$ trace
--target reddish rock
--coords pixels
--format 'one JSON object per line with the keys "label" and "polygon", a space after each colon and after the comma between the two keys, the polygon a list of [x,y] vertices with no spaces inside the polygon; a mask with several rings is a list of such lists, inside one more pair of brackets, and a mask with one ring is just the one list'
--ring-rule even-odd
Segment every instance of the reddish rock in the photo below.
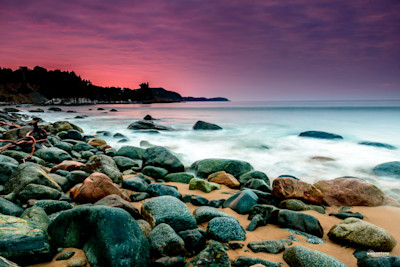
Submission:
{"label": "reddish rock", "polygon": [[289,177],[279,177],[274,180],[272,187],[272,194],[278,197],[287,199],[290,198],[294,198],[317,204],[321,204],[323,201],[323,195],[319,189],[312,185],[308,183]]}
{"label": "reddish rock", "polygon": [[102,173],[97,172],[92,174],[84,180],[83,184],[79,185],[75,187],[70,190],[70,195],[73,200],[77,202],[86,203],[94,203],[99,200],[109,195],[115,194],[121,197],[125,200],[130,201],[130,200],[113,182],[108,176]]}
{"label": "reddish rock", "polygon": [[106,206],[113,207],[121,208],[127,211],[135,219],[143,219],[138,210],[129,202],[125,200],[118,195],[113,194],[105,197],[95,203],[94,205],[102,205]]}
{"label": "reddish rock", "polygon": [[210,182],[212,182],[225,185],[231,188],[235,188],[240,186],[240,182],[232,175],[223,171],[218,171],[220,172],[216,172],[209,175],[207,179]]}
{"label": "reddish rock", "polygon": [[69,171],[80,170],[81,168],[84,164],[80,162],[69,160],[64,160],[59,164],[53,167],[51,170],[52,173],[56,172],[58,170],[64,170]]}
{"label": "reddish rock", "polygon": [[379,188],[374,185],[357,178],[346,178],[342,177],[331,180],[323,180],[316,183],[313,185],[323,193],[323,199],[328,205],[345,206],[375,206],[386,205],[399,206],[398,202],[385,194]]}
{"label": "reddish rock", "polygon": [[110,145],[106,144],[102,145],[101,145],[97,147],[100,151],[105,152],[106,149],[111,148],[112,148]]}
{"label": "reddish rock", "polygon": [[87,143],[92,146],[94,147],[98,147],[104,145],[106,145],[107,144],[105,140],[98,138],[91,138]]}

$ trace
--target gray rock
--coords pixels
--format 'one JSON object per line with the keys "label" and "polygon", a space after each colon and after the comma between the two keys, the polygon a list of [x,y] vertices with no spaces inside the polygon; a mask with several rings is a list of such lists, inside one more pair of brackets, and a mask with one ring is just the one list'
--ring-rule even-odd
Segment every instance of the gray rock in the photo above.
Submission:
{"label": "gray rock", "polygon": [[357,251],[353,253],[354,255],[357,259],[357,266],[362,267],[396,267],[400,266],[400,258],[399,256],[389,255],[379,255],[379,257],[373,256],[375,255],[370,255],[365,251]]}
{"label": "gray rock", "polygon": [[165,181],[170,182],[176,182],[185,183],[189,183],[189,181],[195,177],[191,174],[183,172],[179,172],[177,173],[173,173],[167,174],[164,178]]}
{"label": "gray rock", "polygon": [[152,166],[164,168],[168,170],[170,172],[180,172],[184,171],[184,166],[180,160],[173,154],[170,151],[163,147],[157,146],[153,147],[151,147],[146,149],[143,153],[143,167],[148,166]]}
{"label": "gray rock", "polygon": [[123,156],[114,156],[113,159],[117,165],[120,170],[120,171],[124,171],[132,168],[133,167],[139,167],[139,163],[137,161],[133,160],[130,158]]}
{"label": "gray rock", "polygon": [[204,178],[207,178],[211,174],[220,171],[225,171],[231,174],[236,177],[238,177],[243,174],[254,169],[248,162],[236,160],[224,159],[219,159],[211,158],[209,159],[205,159],[197,161],[192,164],[191,168],[195,170],[197,176]]}
{"label": "gray rock", "polygon": [[259,179],[264,180],[267,185],[270,186],[270,181],[268,177],[264,172],[258,171],[252,171],[254,170],[247,172],[240,175],[238,179],[238,180],[242,185],[246,184],[249,180],[254,179]]}
{"label": "gray rock", "polygon": [[344,219],[353,217],[354,218],[363,219],[363,215],[357,212],[355,213],[349,211],[347,212],[340,212],[336,213],[334,212],[329,214],[329,216],[334,216],[340,219]]}
{"label": "gray rock", "polygon": [[77,151],[78,152],[88,151],[91,150],[95,149],[94,147],[84,142],[79,142],[73,146],[73,150]]}
{"label": "gray rock", "polygon": [[133,159],[142,159],[142,157],[144,150],[143,148],[131,146],[123,146],[117,151],[117,155],[120,156],[124,156]]}
{"label": "gray rock", "polygon": [[23,213],[24,209],[12,202],[1,197],[0,198],[0,214],[9,215],[18,217]]}
{"label": "gray rock", "polygon": [[225,250],[224,246],[220,243],[216,241],[212,240],[210,240],[207,245],[207,247],[203,250],[195,257],[189,262],[188,266],[207,266],[230,267],[231,263],[228,255]]}
{"label": "gray rock", "polygon": [[246,240],[246,233],[242,226],[241,226],[236,218],[222,217],[216,217],[211,220],[208,224],[207,229],[207,234],[210,238],[224,243],[229,241],[236,240]]}
{"label": "gray rock", "polygon": [[265,192],[271,192],[271,188],[264,180],[255,178],[251,178],[253,179],[248,180],[244,187],[251,189],[259,190]]}
{"label": "gray rock", "polygon": [[93,204],[96,205],[101,205],[123,209],[129,213],[134,219],[139,220],[137,219],[142,219],[142,217],[137,209],[129,202],[125,200],[121,197],[120,196],[115,194],[111,194],[111,195],[106,196],[100,200]]}
{"label": "gray rock", "polygon": [[225,201],[223,206],[224,208],[228,208],[228,207],[234,210],[240,214],[245,214],[249,212],[253,206],[257,204],[258,198],[258,196],[253,192],[249,190],[244,190],[237,193]]}
{"label": "gray rock", "polygon": [[265,220],[263,216],[259,214],[256,214],[252,219],[250,223],[246,229],[248,231],[253,231],[260,226],[265,226],[267,224],[267,220]]}
{"label": "gray rock", "polygon": [[200,232],[198,227],[198,229],[193,229],[182,231],[178,233],[180,237],[184,240],[185,244],[186,251],[190,254],[188,255],[193,255],[199,252],[204,249],[206,244],[206,240],[202,233]]}
{"label": "gray rock", "polygon": [[194,216],[198,224],[209,221],[214,218],[218,217],[222,217],[235,218],[230,215],[214,207],[202,206],[203,207],[196,208],[193,213]]}
{"label": "gray rock", "polygon": [[114,183],[120,183],[122,180],[122,174],[119,170],[114,160],[110,157],[106,155],[96,155],[89,159],[89,160],[83,168],[83,170],[89,173],[98,172],[104,173],[105,174],[110,178],[112,179]]}
{"label": "gray rock", "polygon": [[58,174],[54,173],[49,173],[49,176],[61,187],[63,191],[67,191],[69,186],[69,182],[67,178]]}
{"label": "gray rock", "polygon": [[280,210],[278,214],[278,225],[285,228],[290,228],[295,229],[314,235],[318,237],[323,237],[323,229],[320,224],[320,223],[316,217],[312,215],[304,213],[288,210]]}
{"label": "gray rock", "polygon": [[197,195],[185,195],[182,200],[182,201],[186,203],[190,203],[196,206],[203,206],[207,205],[209,201],[205,198]]}
{"label": "gray rock", "polygon": [[161,223],[167,223],[177,232],[189,229],[197,228],[197,223],[194,217],[191,213],[187,206],[181,201],[177,198],[172,196],[159,196],[146,201],[141,208],[141,214],[150,224],[153,227]]}
{"label": "gray rock", "polygon": [[45,211],[40,207],[35,206],[30,208],[29,208],[24,211],[20,218],[26,220],[35,225],[44,231],[47,231],[48,226],[50,223],[50,221]]}
{"label": "gray rock", "polygon": [[39,200],[35,202],[34,206],[42,208],[46,213],[48,215],[65,210],[72,209],[73,207],[71,204],[65,201],[54,200],[42,199],[44,200]]}
{"label": "gray rock", "polygon": [[69,153],[65,151],[55,147],[51,147],[49,148],[43,148],[35,151],[34,155],[48,162],[55,163],[60,163],[65,160],[72,160],[72,158]]}
{"label": "gray rock", "polygon": [[247,245],[252,251],[256,253],[260,252],[264,252],[268,253],[277,254],[283,251],[284,251],[287,246],[292,245],[292,241],[288,239],[272,239],[268,240],[264,240],[251,242]]}
{"label": "gray rock", "polygon": [[139,192],[137,193],[131,194],[130,197],[131,202],[138,202],[151,197],[150,196],[148,193],[144,192]]}
{"label": "gray rock", "polygon": [[69,172],[67,176],[65,177],[68,179],[69,187],[71,187],[79,183],[82,183],[86,178],[90,176],[90,173],[83,171],[78,170],[74,170],[74,171]]}
{"label": "gray rock", "polygon": [[128,127],[128,129],[135,130],[154,130],[169,131],[173,130],[173,128],[165,126],[159,124],[155,124],[153,121],[145,120],[140,120],[142,121],[138,121],[131,123]]}
{"label": "gray rock", "polygon": [[29,184],[20,192],[19,193],[18,198],[23,201],[26,201],[30,199],[59,199],[61,196],[61,191],[52,188],[44,185],[33,184]]}
{"label": "gray rock", "polygon": [[13,171],[17,168],[19,164],[18,161],[11,157],[3,155],[0,155],[0,184],[4,184],[8,179],[11,175]]}
{"label": "gray rock", "polygon": [[321,139],[326,139],[330,140],[339,139],[343,139],[343,137],[339,135],[331,133],[320,131],[307,131],[299,134],[299,137],[305,137]]}
{"label": "gray rock", "polygon": [[201,121],[197,121],[193,127],[193,130],[222,130],[222,127],[219,126],[215,124],[206,122],[199,120]]}
{"label": "gray rock", "polygon": [[[99,266],[147,266],[149,258],[149,245],[140,228],[136,221],[125,210],[103,206],[82,206],[62,212],[50,225],[48,229],[49,234],[56,246],[63,247],[72,247],[83,248],[87,257],[89,264],[94,267]],[[85,218],[85,223],[81,223],[82,218]]]}
{"label": "gray rock", "polygon": [[322,214],[325,214],[325,209],[321,206],[316,205],[306,204],[300,200],[296,199],[287,199],[280,202],[279,207],[279,208],[283,209],[287,209],[297,211],[313,210],[318,212]]}
{"label": "gray rock", "polygon": [[292,267],[306,267],[311,266],[342,267],[346,267],[346,265],[340,262],[340,261],[329,255],[316,250],[313,250],[300,245],[297,245],[286,249],[283,255],[283,259]]}
{"label": "gray rock", "polygon": [[277,263],[262,259],[253,257],[240,256],[233,261],[232,264],[233,267],[247,267],[252,266],[257,264],[261,264],[266,267],[281,267],[281,265]]}
{"label": "gray rock", "polygon": [[378,176],[384,176],[396,178],[400,178],[400,161],[391,161],[393,162],[388,162],[377,165],[373,170],[373,173]]}
{"label": "gray rock", "polygon": [[73,150],[73,145],[69,143],[60,141],[61,142],[57,142],[54,146],[65,151],[70,152]]}
{"label": "gray rock", "polygon": [[148,185],[144,180],[137,176],[130,176],[132,177],[128,177],[122,180],[122,188],[123,188],[139,192],[146,192],[148,188]]}
{"label": "gray rock", "polygon": [[184,254],[186,253],[184,240],[176,233],[172,227],[164,223],[159,224],[151,230],[147,237],[150,245],[151,253],[154,257],[167,256],[176,256]]}
{"label": "gray rock", "polygon": [[167,185],[155,183],[149,185],[147,191],[150,195],[150,196],[155,197],[168,195],[173,196],[180,199],[182,196],[180,192],[174,187]]}
{"label": "gray rock", "polygon": [[168,170],[167,170],[163,168],[151,166],[147,166],[143,168],[142,171],[143,174],[151,177],[155,179],[162,179],[168,174]]}
{"label": "gray rock", "polygon": [[2,155],[8,156],[13,158],[19,162],[19,163],[23,163],[23,159],[26,159],[26,162],[31,162],[45,166],[45,161],[39,157],[33,156],[31,158],[27,158],[31,155],[28,153],[20,151],[7,150],[3,152],[2,151]]}
{"label": "gray rock", "polygon": [[68,130],[67,133],[66,137],[64,139],[80,140],[84,139],[83,138],[82,134],[78,131],[73,129],[72,130]]}

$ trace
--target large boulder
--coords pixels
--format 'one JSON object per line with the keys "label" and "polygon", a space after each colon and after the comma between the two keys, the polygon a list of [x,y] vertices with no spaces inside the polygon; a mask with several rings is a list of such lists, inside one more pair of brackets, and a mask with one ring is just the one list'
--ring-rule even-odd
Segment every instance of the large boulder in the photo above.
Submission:
{"label": "large boulder", "polygon": [[8,179],[11,175],[13,171],[17,168],[19,164],[17,160],[16,160],[11,157],[3,155],[0,155],[0,184],[4,184]]}
{"label": "large boulder", "polygon": [[302,231],[321,238],[323,235],[323,229],[318,220],[315,216],[309,214],[288,210],[279,210],[277,221],[278,225],[284,228],[290,228]]}
{"label": "large boulder", "polygon": [[339,139],[343,139],[343,137],[339,135],[322,131],[306,131],[299,134],[299,137],[305,137],[321,139],[326,139],[330,140]]}
{"label": "large boulder", "polygon": [[184,255],[186,251],[185,250],[185,243],[183,239],[178,235],[170,225],[162,223],[153,228],[150,232],[147,237],[149,241],[150,245],[151,252],[154,257],[171,256],[175,256]]}
{"label": "large boulder", "polygon": [[357,218],[348,218],[340,223],[332,227],[328,234],[329,238],[334,241],[343,244],[352,246],[361,247],[367,249],[372,249],[376,251],[390,251],[396,246],[397,242],[391,234],[385,230],[377,226],[359,219]]}
{"label": "large boulder", "polygon": [[395,200],[388,196],[384,193],[376,186],[360,179],[354,178],[338,178],[331,180],[323,180],[318,182],[313,185],[317,188],[322,192],[324,202],[329,205],[344,206],[368,206],[391,205],[398,206],[399,204]]}
{"label": "large boulder", "polygon": [[184,230],[197,228],[197,223],[194,217],[186,205],[182,201],[175,197],[171,196],[159,196],[146,201],[141,208],[141,214],[150,224],[153,227],[161,223],[165,223],[170,225],[175,231],[179,232]]}
{"label": "large boulder", "polygon": [[67,152],[58,148],[54,147],[49,147],[51,148],[42,148],[38,150],[35,151],[34,155],[48,162],[55,163],[60,163],[65,160],[72,160],[72,159],[71,155]]}
{"label": "large boulder", "polygon": [[226,217],[233,218],[232,216],[216,208],[207,206],[203,206],[194,210],[193,214],[198,224],[205,222],[207,222],[214,218],[219,217]]}
{"label": "large boulder", "polygon": [[204,178],[207,178],[211,174],[220,171],[224,171],[231,174],[235,177],[239,177],[241,175],[254,169],[248,162],[236,160],[226,159],[221,159],[211,158],[209,159],[205,159],[197,161],[192,164],[191,168],[195,170],[197,176]]}
{"label": "large boulder", "polygon": [[158,146],[154,146],[154,147],[147,148],[143,153],[142,157],[143,161],[143,167],[148,166],[152,166],[164,168],[170,172],[180,172],[184,171],[184,166],[180,160],[166,148]]}
{"label": "large boulder", "polygon": [[83,184],[77,186],[71,189],[70,194],[72,199],[77,202],[86,203],[94,203],[106,196],[110,195],[115,194],[121,197],[125,200],[129,201],[130,200],[112,181],[108,176],[102,173],[94,173],[84,180]]}
{"label": "large boulder", "polygon": [[0,255],[23,266],[51,260],[52,256],[52,252],[48,241],[48,237],[45,231],[43,230],[35,224],[26,220],[11,216],[0,214]]}
{"label": "large boulder", "polygon": [[71,130],[77,130],[77,131],[82,133],[83,131],[81,128],[74,124],[67,121],[58,121],[53,123],[51,129],[51,133],[53,133],[55,134],[59,132]]}
{"label": "large boulder", "polygon": [[319,189],[312,185],[302,181],[293,178],[287,177],[279,177],[274,180],[272,187],[272,194],[276,196],[276,197],[288,199],[289,198],[295,198],[303,200],[309,202],[319,204],[323,203],[323,194]]}
{"label": "large boulder", "polygon": [[169,131],[174,130],[173,128],[158,124],[154,123],[153,121],[145,120],[142,120],[131,123],[128,127],[128,129],[135,130],[154,130]]}
{"label": "large boulder", "polygon": [[210,240],[207,245],[205,249],[203,250],[186,265],[186,267],[209,266],[228,267],[232,266],[228,255],[225,250],[224,246],[220,243],[218,241]]}
{"label": "large boulder", "polygon": [[378,176],[384,176],[396,178],[400,178],[400,161],[394,161],[390,162],[386,162],[378,165],[373,169],[373,173]]}
{"label": "large boulder", "polygon": [[237,212],[240,214],[245,214],[249,212],[253,206],[257,204],[259,198],[258,197],[253,191],[249,190],[244,190],[237,193],[226,200],[223,205],[224,208],[228,208],[228,207]]}
{"label": "large boulder", "polygon": [[297,245],[286,249],[283,255],[283,259],[292,267],[320,266],[341,267],[348,267],[335,258],[329,255],[319,251],[310,249],[300,245]]}
{"label": "large boulder", "polygon": [[131,159],[142,159],[142,157],[144,150],[143,148],[131,146],[122,146],[117,152],[117,156],[122,156],[127,157]]}
{"label": "large boulder", "polygon": [[222,130],[222,127],[219,126],[215,124],[206,122],[199,120],[201,121],[197,121],[193,127],[193,130]]}
{"label": "large boulder", "polygon": [[[83,248],[89,263],[92,267],[109,266],[147,266],[149,259],[149,245],[138,224],[126,211],[121,209],[103,206],[82,206],[62,212],[49,226],[48,232],[56,246],[61,247],[70,247]],[[81,223],[83,218],[86,223]]]}
{"label": "large boulder", "polygon": [[95,172],[100,172],[105,174],[110,178],[111,178],[113,182],[118,183],[122,182],[122,174],[118,168],[114,160],[110,157],[106,155],[102,154],[100,155],[96,155],[90,158],[86,165],[82,167],[83,170],[90,173]]}
{"label": "large boulder", "polygon": [[211,239],[226,243],[233,240],[242,240],[242,241],[246,240],[246,233],[245,231],[236,218],[224,217],[217,217],[210,220],[207,227],[207,234]]}

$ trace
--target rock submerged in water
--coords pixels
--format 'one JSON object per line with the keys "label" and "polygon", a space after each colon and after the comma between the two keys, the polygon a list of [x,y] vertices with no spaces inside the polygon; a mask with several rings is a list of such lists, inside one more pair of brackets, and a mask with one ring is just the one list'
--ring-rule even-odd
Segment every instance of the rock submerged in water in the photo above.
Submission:
{"label": "rock submerged in water", "polygon": [[373,142],[365,141],[364,142],[360,142],[357,144],[363,145],[376,147],[381,148],[385,148],[391,150],[397,149],[396,148],[396,147],[389,144],[377,142]]}
{"label": "rock submerged in water", "polygon": [[222,127],[219,126],[215,124],[206,122],[199,120],[201,121],[197,121],[193,127],[193,130],[222,130]]}
{"label": "rock submerged in water", "polygon": [[154,130],[167,131],[171,131],[175,130],[173,128],[158,124],[157,124],[150,120],[140,120],[142,121],[138,121],[131,123],[128,127],[128,129],[135,130]]}
{"label": "rock submerged in water", "polygon": [[343,139],[343,137],[339,135],[322,131],[306,131],[299,134],[299,137],[305,137],[321,139],[335,140],[336,139]]}
{"label": "rock submerged in water", "polygon": [[388,162],[377,165],[373,170],[373,173],[378,176],[384,176],[396,178],[400,178],[400,161],[391,161],[393,162]]}
{"label": "rock submerged in water", "polygon": [[286,249],[283,255],[283,259],[292,267],[320,266],[339,267],[348,267],[335,258],[329,255],[319,251],[310,249],[300,245],[296,245]]}

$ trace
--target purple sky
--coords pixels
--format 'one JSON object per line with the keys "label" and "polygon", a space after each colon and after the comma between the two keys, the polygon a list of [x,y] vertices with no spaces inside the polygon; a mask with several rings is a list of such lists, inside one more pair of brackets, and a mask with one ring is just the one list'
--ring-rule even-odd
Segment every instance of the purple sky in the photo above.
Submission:
{"label": "purple sky", "polygon": [[75,1],[45,0],[25,1],[0,0],[0,66],[15,68],[26,66],[32,68],[37,65],[50,69],[72,70],[97,85],[137,88],[139,83],[147,81],[153,86],[159,86],[176,91],[185,96],[227,97],[233,100],[308,100],[331,99],[400,99],[400,0],[394,0],[241,0],[154,0],[138,1],[126,0],[104,1],[95,0]]}

